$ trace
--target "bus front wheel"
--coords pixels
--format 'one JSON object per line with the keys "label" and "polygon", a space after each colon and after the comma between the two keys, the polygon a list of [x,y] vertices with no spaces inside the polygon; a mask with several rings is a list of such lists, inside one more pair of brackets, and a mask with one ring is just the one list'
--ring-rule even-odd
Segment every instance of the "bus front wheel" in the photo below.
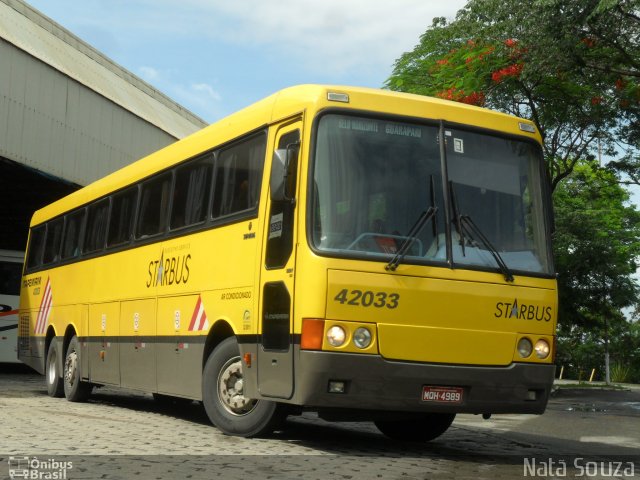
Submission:
{"label": "bus front wheel", "polygon": [[450,426],[455,418],[455,414],[445,413],[430,413],[410,420],[384,421],[378,421],[374,422],[376,426],[383,434],[392,439],[397,440],[416,442],[426,442],[435,439],[444,433]]}
{"label": "bus front wheel", "polygon": [[80,344],[76,336],[73,336],[68,346],[64,364],[64,370],[63,374],[64,384],[64,394],[67,400],[74,402],[80,402],[86,400],[91,392],[92,385],[86,382],[81,381],[80,360]]}
{"label": "bus front wheel", "polygon": [[49,396],[59,398],[64,396],[64,389],[62,377],[59,371],[59,349],[57,341],[54,338],[50,344],[46,359],[45,377],[47,388],[47,392]]}
{"label": "bus front wheel", "polygon": [[243,394],[243,383],[242,364],[237,341],[233,336],[221,342],[210,355],[204,367],[202,383],[203,403],[207,414],[212,423],[225,434],[246,437],[254,437],[271,433],[283,419],[282,408],[275,402],[247,398]]}

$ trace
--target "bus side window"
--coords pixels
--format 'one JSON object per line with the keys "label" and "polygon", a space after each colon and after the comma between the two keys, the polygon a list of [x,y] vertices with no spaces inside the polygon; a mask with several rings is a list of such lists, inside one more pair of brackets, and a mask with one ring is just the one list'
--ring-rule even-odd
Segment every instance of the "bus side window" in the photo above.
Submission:
{"label": "bus side window", "polygon": [[44,248],[44,244],[46,229],[47,228],[43,225],[32,229],[30,239],[28,252],[27,267],[29,269],[36,268],[42,264],[42,256]]}
{"label": "bus side window", "polygon": [[138,221],[136,231],[136,238],[143,238],[161,233],[166,230],[167,216],[169,204],[171,185],[171,173],[166,173],[144,183],[142,187]]}
{"label": "bus side window", "polygon": [[80,235],[85,216],[85,210],[83,209],[76,212],[74,212],[66,216],[62,253],[61,257],[63,260],[77,257],[80,252]]}
{"label": "bus side window", "polygon": [[85,237],[83,249],[83,253],[89,253],[104,249],[109,208],[109,199],[103,199],[89,207],[88,212],[87,224],[85,232]]}
{"label": "bus side window", "polygon": [[63,217],[52,221],[47,224],[47,231],[43,259],[43,264],[48,264],[60,260],[60,251],[64,222]]}
{"label": "bus side window", "polygon": [[257,207],[258,203],[266,151],[266,134],[260,134],[232,146],[221,152],[218,158],[214,193],[213,216],[215,218],[253,209]]}
{"label": "bus side window", "polygon": [[20,296],[20,291],[22,268],[22,263],[0,261],[0,295]]}
{"label": "bus side window", "polygon": [[110,217],[107,244],[108,247],[124,244],[131,240],[133,231],[133,224],[138,195],[138,191],[137,187],[133,187],[117,194],[113,196],[111,213]]}
{"label": "bus side window", "polygon": [[212,165],[210,157],[196,162],[191,162],[187,165],[178,168],[176,172],[176,179],[173,194],[173,199],[170,226],[171,230],[177,229],[203,222],[206,217],[211,180]]}

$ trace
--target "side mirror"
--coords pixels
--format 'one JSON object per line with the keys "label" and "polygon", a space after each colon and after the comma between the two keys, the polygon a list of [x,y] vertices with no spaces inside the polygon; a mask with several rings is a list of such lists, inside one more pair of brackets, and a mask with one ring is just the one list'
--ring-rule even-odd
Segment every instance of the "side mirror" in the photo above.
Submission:
{"label": "side mirror", "polygon": [[287,163],[287,150],[283,149],[279,149],[274,152],[271,169],[270,184],[270,191],[271,199],[273,202],[286,200],[285,193]]}
{"label": "side mirror", "polygon": [[279,149],[274,152],[271,169],[270,182],[270,194],[272,202],[283,201],[293,202],[295,194],[295,179],[297,168],[297,164],[298,144],[291,144],[285,149]]}

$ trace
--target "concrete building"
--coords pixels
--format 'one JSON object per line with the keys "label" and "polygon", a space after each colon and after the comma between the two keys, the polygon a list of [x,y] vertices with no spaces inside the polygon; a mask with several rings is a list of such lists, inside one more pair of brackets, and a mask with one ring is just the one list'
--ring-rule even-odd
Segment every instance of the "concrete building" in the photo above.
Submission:
{"label": "concrete building", "polygon": [[30,217],[34,210],[133,161],[204,127],[205,122],[105,56],[21,0],[0,0],[0,249],[24,250]]}

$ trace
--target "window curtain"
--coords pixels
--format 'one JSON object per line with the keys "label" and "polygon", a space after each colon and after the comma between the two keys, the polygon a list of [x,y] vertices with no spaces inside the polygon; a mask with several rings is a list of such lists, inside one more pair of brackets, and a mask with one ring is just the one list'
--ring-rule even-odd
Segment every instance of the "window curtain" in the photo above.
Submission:
{"label": "window curtain", "polygon": [[209,178],[209,164],[201,165],[191,170],[189,174],[187,196],[185,208],[185,225],[191,225],[199,222],[204,219],[204,208],[207,190],[207,185]]}
{"label": "window curtain", "polygon": [[247,203],[248,208],[253,208],[257,206],[259,199],[260,189],[264,162],[265,148],[264,137],[260,137],[257,141],[252,143],[249,148],[248,165],[248,181],[249,183]]}
{"label": "window curtain", "polygon": [[323,246],[330,248],[345,248],[355,239],[356,232],[367,231],[366,222],[368,208],[363,179],[366,178],[364,158],[360,158],[357,144],[353,141],[347,141],[345,137],[339,134],[334,125],[324,125],[319,134],[319,145],[324,148],[319,148],[316,160],[315,179],[318,190],[318,213],[323,232],[322,238],[316,240]]}

